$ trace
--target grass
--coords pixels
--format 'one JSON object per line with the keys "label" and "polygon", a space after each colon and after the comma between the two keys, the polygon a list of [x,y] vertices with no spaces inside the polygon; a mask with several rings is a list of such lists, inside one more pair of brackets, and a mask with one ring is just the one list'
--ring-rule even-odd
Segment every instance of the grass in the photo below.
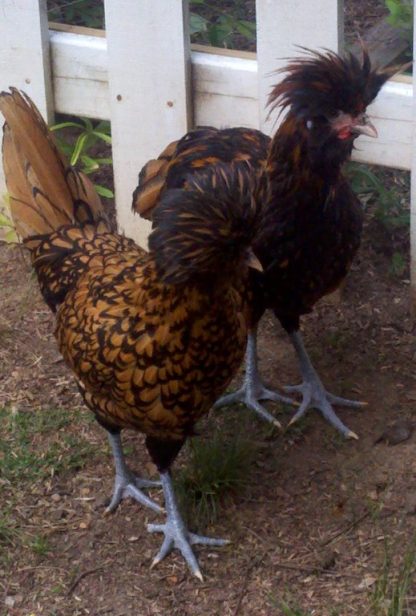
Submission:
{"label": "grass", "polygon": [[292,599],[282,600],[284,599],[278,599],[272,594],[269,595],[269,600],[273,607],[278,610],[279,616],[312,616],[310,612],[306,612],[296,605]]}
{"label": "grass", "polygon": [[77,432],[70,431],[70,426],[75,423],[79,425],[88,421],[79,411],[69,412],[64,409],[38,409],[27,411],[16,411],[11,408],[2,407],[0,411],[0,500],[1,504],[0,515],[0,565],[6,566],[13,558],[14,553],[27,549],[40,559],[50,554],[51,547],[46,536],[29,530],[25,518],[21,518],[17,505],[25,502],[27,494],[43,484],[46,479],[64,472],[80,470],[97,452],[95,448]]}
{"label": "grass", "polygon": [[0,476],[12,484],[20,484],[40,480],[68,469],[79,470],[93,453],[95,449],[85,440],[69,432],[65,433],[67,427],[78,420],[79,413],[66,411],[62,409],[37,410],[21,412],[16,412],[8,408],[1,408],[0,413],[0,432],[2,436],[0,443]]}
{"label": "grass", "polygon": [[40,534],[37,534],[33,537],[32,537],[28,544],[33,553],[40,557],[45,557],[51,550],[51,548],[46,537]]}
{"label": "grass", "polygon": [[5,511],[0,512],[0,551],[5,547],[13,545],[17,534],[14,521],[11,516],[10,512],[5,510]]}
{"label": "grass", "polygon": [[190,440],[188,446],[188,459],[186,467],[178,472],[175,482],[175,488],[185,515],[198,530],[216,521],[223,503],[233,495],[247,487],[250,481],[250,468],[256,456],[257,447],[248,436],[248,431],[229,436],[218,427],[207,441],[200,438]]}
{"label": "grass", "polygon": [[409,591],[416,566],[416,535],[415,535],[403,555],[400,565],[395,567],[393,560],[391,546],[385,541],[382,571],[376,583],[372,598],[372,607],[374,616],[410,616],[414,607],[409,605]]}

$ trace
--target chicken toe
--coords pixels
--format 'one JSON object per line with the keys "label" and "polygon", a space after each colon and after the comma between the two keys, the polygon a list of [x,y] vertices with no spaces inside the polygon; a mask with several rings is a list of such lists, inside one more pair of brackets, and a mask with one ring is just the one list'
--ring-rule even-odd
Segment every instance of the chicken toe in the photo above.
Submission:
{"label": "chicken toe", "polygon": [[165,505],[167,516],[165,524],[148,524],[147,528],[150,533],[161,532],[165,535],[161,548],[151,564],[152,568],[160,562],[175,548],[180,551],[193,574],[202,581],[202,574],[196,557],[192,549],[192,545],[199,544],[218,547],[228,544],[228,540],[205,537],[189,532],[185,525],[178,509],[172,483],[169,472],[167,471],[161,473],[161,477],[165,500]]}
{"label": "chicken toe", "polygon": [[296,422],[299,418],[303,416],[309,408],[315,408],[319,410],[328,422],[336,428],[344,437],[349,438],[358,439],[358,436],[343,423],[336,414],[332,407],[332,404],[354,408],[359,408],[365,405],[365,402],[355,401],[333,395],[326,391],[318,375],[311,362],[303,343],[302,337],[299,331],[295,331],[290,336],[295,349],[297,353],[303,378],[303,382],[299,385],[289,386],[285,386],[283,389],[289,393],[300,393],[303,399],[299,408],[289,423],[289,426]]}

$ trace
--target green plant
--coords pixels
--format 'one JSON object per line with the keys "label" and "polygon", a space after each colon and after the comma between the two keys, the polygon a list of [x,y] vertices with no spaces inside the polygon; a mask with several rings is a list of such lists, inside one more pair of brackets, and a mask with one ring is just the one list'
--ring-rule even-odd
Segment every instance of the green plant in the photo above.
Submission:
{"label": "green plant", "polygon": [[389,190],[385,188],[383,184],[374,172],[366,166],[355,162],[350,162],[346,168],[346,174],[353,190],[360,198],[364,205],[370,202],[375,202],[376,205],[374,213],[376,219],[389,231],[394,229],[406,227],[410,225],[410,213],[394,190]]}
{"label": "green plant", "polygon": [[13,222],[9,214],[8,195],[3,195],[3,205],[0,204],[0,230],[1,232],[0,239],[8,243],[16,243],[18,239],[14,226]]}
{"label": "green plant", "polygon": [[402,253],[396,251],[393,253],[389,270],[392,275],[397,277],[401,277],[405,274],[407,267],[407,263],[406,259]]}
{"label": "green plant", "polygon": [[92,0],[48,0],[47,4],[48,12],[48,20],[63,23],[103,29],[104,25],[104,5],[102,1]]}
{"label": "green plant", "polygon": [[42,557],[46,556],[51,550],[50,546],[46,537],[37,533],[29,542],[29,547],[37,556]]}
{"label": "green plant", "polygon": [[227,438],[221,431],[217,430],[210,440],[192,439],[188,444],[189,458],[187,466],[178,473],[175,483],[179,499],[185,512],[196,526],[200,528],[212,523],[217,519],[221,502],[225,500],[232,494],[246,487],[249,482],[249,470],[255,456],[256,446],[243,434]]}
{"label": "green plant", "polygon": [[391,547],[385,541],[382,571],[376,583],[372,596],[372,605],[374,616],[406,616],[411,613],[409,603],[408,592],[412,581],[412,577],[415,571],[416,561],[416,537],[414,537],[410,543],[403,557],[399,568],[393,571],[393,560],[391,552]]}
{"label": "green plant", "polygon": [[225,11],[219,3],[211,3],[204,0],[190,0],[190,4],[197,10],[190,10],[190,32],[192,41],[219,47],[235,48],[236,44],[236,36],[242,37],[246,42],[253,43],[256,35],[256,26],[254,22],[243,19],[237,17],[234,10]]}
{"label": "green plant", "polygon": [[410,46],[412,45],[413,37],[413,0],[385,0],[385,3],[390,13],[387,19],[388,23],[402,30],[403,34],[408,41]]}
{"label": "green plant", "polygon": [[[79,118],[79,121],[68,121],[56,124],[50,127],[53,132],[58,133],[56,137],[59,147],[66,156],[72,166],[78,166],[82,172],[88,175],[97,171],[103,166],[112,164],[112,157],[97,157],[93,155],[92,150],[97,143],[102,142],[111,146],[111,129],[109,121],[100,121],[95,125],[87,118]],[[99,195],[109,198],[115,197],[113,192],[107,188],[101,185],[95,184],[95,188]],[[76,135],[68,137],[67,133],[61,133],[66,129],[71,129]]]}
{"label": "green plant", "polygon": [[277,599],[273,594],[269,594],[269,600],[273,607],[279,610],[279,616],[311,616],[310,612],[305,612],[300,608],[289,603],[293,603],[292,599],[287,599],[287,601],[282,599]]}

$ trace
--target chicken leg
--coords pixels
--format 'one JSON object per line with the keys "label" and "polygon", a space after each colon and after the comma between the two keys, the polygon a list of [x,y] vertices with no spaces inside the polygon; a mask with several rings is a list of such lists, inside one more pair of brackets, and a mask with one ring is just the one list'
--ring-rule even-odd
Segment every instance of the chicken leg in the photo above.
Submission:
{"label": "chicken leg", "polygon": [[293,404],[293,400],[287,397],[283,396],[264,387],[259,376],[258,368],[257,347],[257,326],[249,331],[248,335],[246,355],[246,368],[243,386],[236,391],[226,395],[217,400],[213,408],[215,409],[220,407],[237,403],[242,403],[266,420],[273,424],[280,429],[282,424],[265,408],[258,402],[261,400],[269,400]]}
{"label": "chicken leg", "polygon": [[198,579],[203,580],[199,565],[191,546],[195,544],[201,544],[211,546],[222,546],[228,544],[229,540],[211,538],[195,534],[188,531],[179,512],[172,482],[169,471],[163,471],[160,474],[165,500],[165,507],[167,515],[166,523],[161,525],[157,524],[148,524],[147,528],[150,533],[161,532],[165,535],[161,548],[151,564],[151,569],[161,561],[175,548],[181,552],[191,571]]}
{"label": "chicken leg", "polygon": [[303,382],[299,385],[291,386],[285,386],[283,389],[289,393],[301,393],[303,397],[301,405],[289,423],[289,426],[296,422],[311,407],[316,408],[321,411],[326,420],[330,423],[347,438],[351,438],[358,439],[357,434],[350,430],[338,417],[332,408],[332,404],[353,408],[359,408],[365,405],[365,402],[349,400],[341,397],[335,396],[326,391],[315,369],[314,368],[304,345],[302,335],[298,329],[293,332],[289,333],[290,338],[298,357],[303,378]]}
{"label": "chicken leg", "polygon": [[163,509],[155,502],[143,493],[142,488],[156,487],[160,487],[160,482],[140,478],[135,476],[127,467],[122,447],[120,433],[118,432],[113,433],[108,431],[108,436],[113,454],[116,472],[113,493],[111,501],[106,510],[109,513],[114,511],[122,500],[129,496],[158,513],[163,512]]}

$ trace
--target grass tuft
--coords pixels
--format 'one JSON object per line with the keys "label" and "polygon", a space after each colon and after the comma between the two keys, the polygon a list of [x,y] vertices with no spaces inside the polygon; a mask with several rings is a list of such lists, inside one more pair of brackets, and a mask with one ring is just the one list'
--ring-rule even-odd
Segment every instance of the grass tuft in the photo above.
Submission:
{"label": "grass tuft", "polygon": [[376,583],[372,598],[372,605],[374,616],[409,616],[413,613],[412,608],[409,604],[410,600],[408,596],[408,593],[416,567],[416,535],[409,545],[402,559],[400,566],[394,570],[393,558],[391,552],[391,548],[386,541],[382,571]]}
{"label": "grass tuft", "polygon": [[189,458],[187,466],[178,473],[175,482],[175,488],[185,516],[199,529],[215,522],[218,517],[221,505],[234,494],[242,490],[250,483],[250,468],[253,462],[257,447],[244,435],[227,436],[218,429],[209,440],[195,439],[190,440],[188,447]]}

